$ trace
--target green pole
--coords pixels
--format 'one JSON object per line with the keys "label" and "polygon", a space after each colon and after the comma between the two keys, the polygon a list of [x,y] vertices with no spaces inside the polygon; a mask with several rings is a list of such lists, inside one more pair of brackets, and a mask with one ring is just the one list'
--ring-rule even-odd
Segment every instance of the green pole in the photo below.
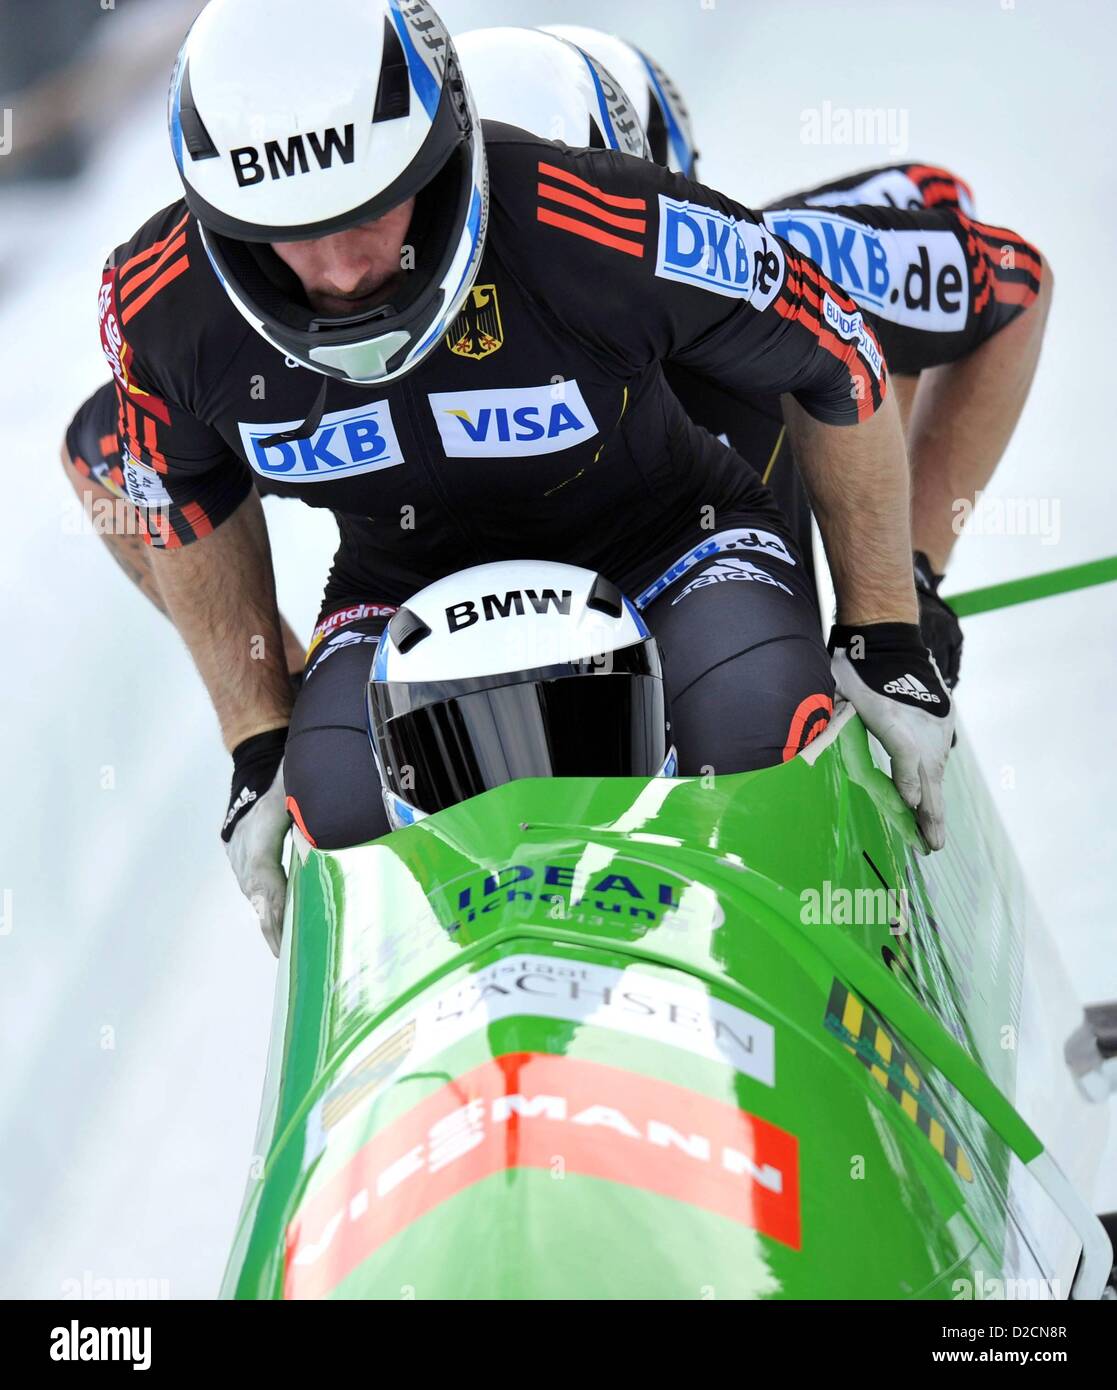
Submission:
{"label": "green pole", "polygon": [[1064,568],[1026,578],[1006,582],[970,591],[955,596],[943,595],[959,617],[966,617],[1117,580],[1117,556]]}

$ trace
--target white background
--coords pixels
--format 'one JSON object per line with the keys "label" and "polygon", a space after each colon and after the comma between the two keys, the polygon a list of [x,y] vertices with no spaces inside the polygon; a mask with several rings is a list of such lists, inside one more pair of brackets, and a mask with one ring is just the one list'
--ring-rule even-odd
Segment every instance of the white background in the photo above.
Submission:
{"label": "white background", "polygon": [[[165,84],[140,91],[77,188],[3,195],[0,409],[6,470],[0,557],[6,675],[3,685],[3,885],[10,909],[0,941],[0,1295],[56,1296],[67,1278],[157,1278],[177,1297],[214,1295],[230,1243],[254,1139],[275,966],[227,868],[218,838],[230,770],[202,689],[174,632],[128,585],[92,534],[74,534],[74,510],[57,461],[58,444],[77,404],[107,376],[98,345],[94,307],[104,255],[178,191],[163,126]],[[972,536],[961,543],[948,585],[956,590],[1103,556],[1113,552],[1112,230],[1117,213],[1112,171],[1114,14],[1102,0],[992,0],[760,5],[751,0],[547,4],[446,2],[441,11],[452,29],[497,22],[595,22],[639,41],[667,68],[693,107],[705,181],[749,203],[899,156],[943,163],[971,181],[982,219],[1012,225],[1039,245],[1057,271],[1056,301],[1038,382],[994,488],[996,496],[1058,499],[1061,538]],[[1117,670],[1112,587],[970,620],[959,703],[1030,882],[1084,999],[1117,997],[1113,712]],[[331,523],[295,504],[272,504],[281,604],[304,636],[316,611],[333,538]],[[829,100],[834,107],[891,107],[908,114],[909,149],[802,144],[802,113]],[[1117,1208],[1113,1164],[1098,1203]]]}

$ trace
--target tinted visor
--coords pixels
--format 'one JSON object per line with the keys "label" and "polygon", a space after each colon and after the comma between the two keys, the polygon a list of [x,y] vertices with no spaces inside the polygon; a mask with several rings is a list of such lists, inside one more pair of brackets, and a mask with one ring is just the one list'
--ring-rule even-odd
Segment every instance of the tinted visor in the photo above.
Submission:
{"label": "tinted visor", "polygon": [[656,659],[656,672],[611,669],[602,673],[587,667],[575,674],[568,665],[553,677],[537,671],[532,679],[507,678],[429,684],[425,687],[389,682],[369,683],[369,714],[388,787],[418,809],[432,813],[520,777],[655,776],[663,765],[668,749],[665,697]]}

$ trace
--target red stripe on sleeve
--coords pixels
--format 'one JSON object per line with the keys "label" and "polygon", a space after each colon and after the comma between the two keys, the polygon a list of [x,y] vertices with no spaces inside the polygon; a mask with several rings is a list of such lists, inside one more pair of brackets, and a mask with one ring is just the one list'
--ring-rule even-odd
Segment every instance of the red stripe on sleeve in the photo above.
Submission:
{"label": "red stripe on sleeve", "polygon": [[132,257],[120,266],[118,272],[118,277],[124,276],[135,266],[160,253],[177,235],[185,225],[190,215],[188,211],[171,230],[165,238],[157,241],[150,247]]}
{"label": "red stripe on sleeve", "polygon": [[208,517],[200,505],[194,501],[184,505],[181,510],[183,516],[190,525],[196,537],[200,539],[213,531],[213,527]]}
{"label": "red stripe on sleeve", "polygon": [[556,188],[540,182],[538,186],[538,196],[570,207],[576,210],[590,215],[607,224],[636,233],[646,233],[648,223],[642,218],[625,217],[596,207],[587,200],[560,188]]}
{"label": "red stripe on sleeve", "polygon": [[571,185],[611,206],[636,210],[646,210],[646,200],[638,197],[629,197],[608,193],[565,170],[540,160],[538,167],[539,174]]}
{"label": "red stripe on sleeve", "polygon": [[151,462],[157,472],[164,473],[168,472],[165,458],[158,448],[155,420],[149,416],[145,416],[144,423],[144,446],[150,456]]}
{"label": "red stripe on sleeve", "polygon": [[540,207],[537,211],[538,220],[544,223],[637,257],[643,257],[645,244],[616,236],[601,229]]}
{"label": "red stripe on sleeve", "polygon": [[174,256],[185,247],[186,236],[184,231],[168,245],[161,254],[146,268],[136,273],[123,286],[118,280],[119,298],[121,305],[127,300],[145,283],[158,273]]}
{"label": "red stripe on sleeve", "polygon": [[167,267],[159,277],[122,312],[122,324],[127,325],[131,318],[143,308],[169,283],[190,268],[188,257],[184,255]]}

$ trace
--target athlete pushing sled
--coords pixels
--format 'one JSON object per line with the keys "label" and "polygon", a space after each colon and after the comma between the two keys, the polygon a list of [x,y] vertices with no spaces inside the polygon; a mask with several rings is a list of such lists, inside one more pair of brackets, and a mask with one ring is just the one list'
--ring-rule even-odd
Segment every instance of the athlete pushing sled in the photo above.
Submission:
{"label": "athlete pushing sled", "polygon": [[[116,380],[122,487],[146,521],[153,578],[205,681],[235,766],[225,834],[235,870],[274,948],[286,889],[279,853],[291,817],[322,848],[360,843],[390,828],[368,743],[364,694],[371,656],[386,622],[419,589],[473,564],[527,558],[584,566],[643,604],[642,619],[661,646],[679,773],[745,771],[791,755],[823,727],[835,688],[807,574],[786,517],[741,456],[694,423],[665,381],[664,364],[748,400],[783,395],[787,430],[827,546],[839,607],[831,644],[839,686],[892,756],[893,776],[932,847],[943,844],[942,776],[954,721],[949,693],[921,638],[912,572],[908,459],[879,329],[820,267],[744,206],[682,174],[613,149],[577,149],[498,122],[480,124],[448,35],[424,1],[332,0],[311,10],[293,0],[212,0],[186,39],[171,86],[171,137],[185,192],[109,257],[100,297],[103,342]],[[275,491],[335,511],[342,532],[301,690],[291,688],[255,474]],[[971,352],[1040,300],[1043,265],[1026,242],[1014,268],[1001,265],[996,237],[963,215],[878,209],[865,218],[879,232],[933,231],[950,239],[966,277],[966,321],[937,348],[944,363]],[[713,539],[758,571],[749,582],[717,582],[723,548],[695,553]],[[902,359],[922,330],[902,324],[889,329]]]}

